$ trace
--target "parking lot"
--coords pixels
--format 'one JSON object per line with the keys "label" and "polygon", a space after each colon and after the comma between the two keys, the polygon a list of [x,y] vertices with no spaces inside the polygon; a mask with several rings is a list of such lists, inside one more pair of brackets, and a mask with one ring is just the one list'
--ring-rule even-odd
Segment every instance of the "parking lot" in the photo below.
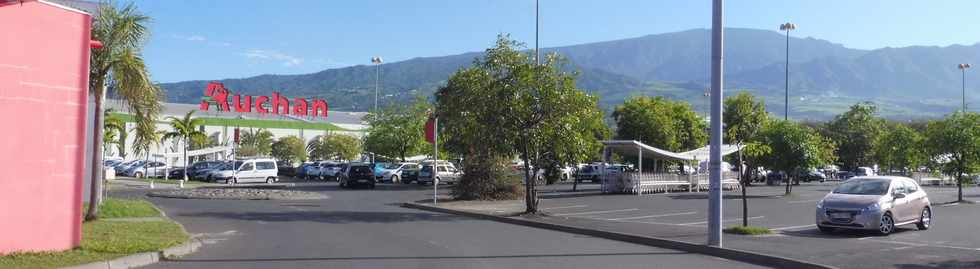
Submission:
{"label": "parking lot", "polygon": [[[724,235],[725,246],[741,249],[790,257],[846,268],[980,268],[980,233],[976,232],[980,218],[980,206],[972,204],[950,204],[956,197],[956,187],[924,187],[934,205],[934,227],[925,231],[919,231],[913,225],[900,227],[897,232],[889,236],[877,236],[870,232],[850,231],[839,231],[833,234],[820,233],[814,224],[815,204],[839,182],[807,183],[793,187],[793,194],[784,197],[784,186],[753,186],[748,189],[749,225],[767,227],[774,230],[775,234],[760,236]],[[679,192],[647,195],[591,195],[547,196],[541,203],[541,209],[550,215],[546,221],[701,243],[706,240],[707,192]],[[725,191],[723,208],[723,227],[742,225],[742,205],[739,191]],[[964,199],[970,201],[980,200],[980,187],[964,188]]]}

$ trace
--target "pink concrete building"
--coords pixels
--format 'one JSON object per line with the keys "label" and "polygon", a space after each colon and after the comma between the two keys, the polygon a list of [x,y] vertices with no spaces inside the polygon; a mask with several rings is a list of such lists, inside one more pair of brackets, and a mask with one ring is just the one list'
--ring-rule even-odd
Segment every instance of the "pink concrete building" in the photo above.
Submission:
{"label": "pink concrete building", "polygon": [[0,97],[0,173],[0,254],[13,252],[66,250],[78,246],[81,238],[82,195],[85,154],[85,124],[87,114],[91,16],[82,11],[41,0],[0,0]]}

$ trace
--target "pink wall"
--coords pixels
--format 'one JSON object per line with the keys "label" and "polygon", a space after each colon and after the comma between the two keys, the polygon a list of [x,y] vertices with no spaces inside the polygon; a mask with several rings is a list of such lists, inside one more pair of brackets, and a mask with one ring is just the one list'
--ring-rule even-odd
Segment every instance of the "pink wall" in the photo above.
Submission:
{"label": "pink wall", "polygon": [[85,141],[84,132],[87,92],[91,19],[89,15],[37,1],[13,2],[0,1],[0,124],[3,130],[0,134],[0,253],[22,251],[63,250],[78,246],[80,239],[81,211],[81,198]]}

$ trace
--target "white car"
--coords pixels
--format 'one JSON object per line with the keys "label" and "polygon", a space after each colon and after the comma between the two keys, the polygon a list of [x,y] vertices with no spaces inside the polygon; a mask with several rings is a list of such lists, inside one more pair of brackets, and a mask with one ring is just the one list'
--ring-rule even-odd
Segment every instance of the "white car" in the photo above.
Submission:
{"label": "white car", "polygon": [[408,169],[419,169],[419,165],[416,163],[407,162],[405,163],[389,164],[382,173],[382,181],[389,181],[393,183],[400,182],[402,175],[402,171]]}
{"label": "white car", "polygon": [[275,183],[278,179],[278,168],[274,159],[261,158],[259,159],[252,159],[235,161],[231,167],[227,167],[211,172],[210,177],[213,181],[224,181],[230,184],[256,182]]}

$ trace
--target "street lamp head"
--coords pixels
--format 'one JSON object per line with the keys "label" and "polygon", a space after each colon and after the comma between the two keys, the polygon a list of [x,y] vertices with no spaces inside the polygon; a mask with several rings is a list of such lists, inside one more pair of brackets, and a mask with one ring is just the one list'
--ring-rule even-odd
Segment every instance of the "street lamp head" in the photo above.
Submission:
{"label": "street lamp head", "polygon": [[794,30],[796,29],[796,25],[792,23],[786,22],[788,23],[781,24],[779,29],[782,30],[788,31],[790,30]]}
{"label": "street lamp head", "polygon": [[371,62],[375,64],[379,64],[383,63],[383,59],[380,57],[376,56],[371,58]]}
{"label": "street lamp head", "polygon": [[960,69],[965,69],[973,67],[969,64],[959,64],[958,67]]}

